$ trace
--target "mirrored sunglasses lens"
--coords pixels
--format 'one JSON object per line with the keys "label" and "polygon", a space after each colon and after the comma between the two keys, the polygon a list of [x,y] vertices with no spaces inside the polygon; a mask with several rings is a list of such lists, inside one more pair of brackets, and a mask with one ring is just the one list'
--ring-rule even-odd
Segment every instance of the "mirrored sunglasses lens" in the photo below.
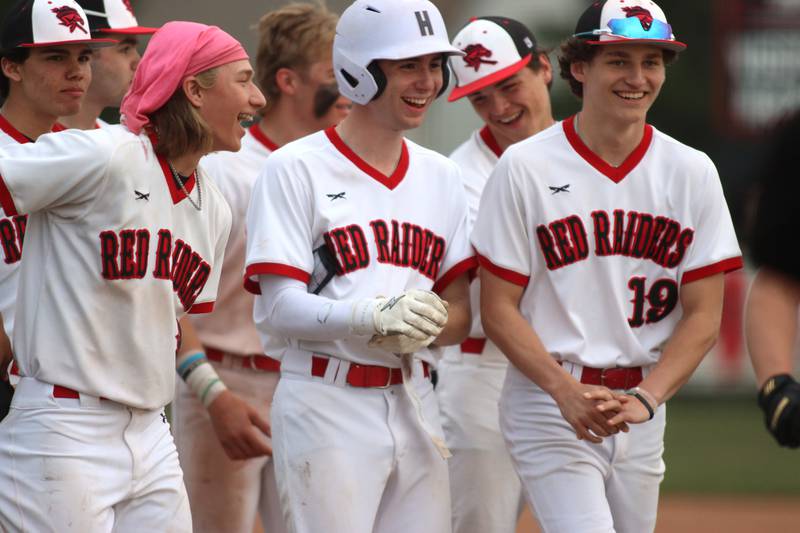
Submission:
{"label": "mirrored sunglasses lens", "polygon": [[622,19],[613,19],[609,21],[608,25],[613,35],[633,39],[647,39],[670,40],[672,35],[671,26],[659,20],[653,20],[648,23],[643,21],[636,17]]}

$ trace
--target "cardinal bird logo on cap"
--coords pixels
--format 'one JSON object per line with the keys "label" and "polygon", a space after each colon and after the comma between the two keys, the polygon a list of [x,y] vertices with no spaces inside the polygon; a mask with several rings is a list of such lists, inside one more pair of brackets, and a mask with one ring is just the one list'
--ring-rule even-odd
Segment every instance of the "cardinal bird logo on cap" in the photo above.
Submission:
{"label": "cardinal bird logo on cap", "polygon": [[85,28],[85,22],[77,10],[68,6],[62,6],[51,10],[56,16],[60,22],[60,25],[68,27],[71,34],[77,29],[88,35],[88,33]]}
{"label": "cardinal bird logo on cap", "polygon": [[646,9],[642,7],[638,6],[632,7],[623,7],[622,9],[625,13],[627,18],[635,17],[639,19],[642,26],[645,31],[649,31],[653,21],[653,17],[650,12]]}
{"label": "cardinal bird logo on cap", "polygon": [[464,49],[465,55],[463,59],[467,66],[473,68],[477,72],[482,64],[497,64],[498,61],[486,59],[493,55],[492,51],[489,50],[480,44],[471,44]]}

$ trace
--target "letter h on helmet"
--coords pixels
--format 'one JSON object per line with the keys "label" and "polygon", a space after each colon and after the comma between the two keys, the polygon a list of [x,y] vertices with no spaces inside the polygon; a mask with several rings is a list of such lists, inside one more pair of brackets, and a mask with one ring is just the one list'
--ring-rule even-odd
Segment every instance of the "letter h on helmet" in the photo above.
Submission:
{"label": "letter h on helmet", "polygon": [[[443,18],[435,5],[427,0],[357,0],[344,11],[338,23],[333,48],[333,62],[340,93],[358,104],[364,105],[380,96],[386,85],[386,77],[377,64],[378,59],[395,60],[411,58],[438,53],[445,55],[464,55],[461,51],[450,44]],[[444,61],[443,68],[443,85],[439,95],[448,87],[449,69]]]}

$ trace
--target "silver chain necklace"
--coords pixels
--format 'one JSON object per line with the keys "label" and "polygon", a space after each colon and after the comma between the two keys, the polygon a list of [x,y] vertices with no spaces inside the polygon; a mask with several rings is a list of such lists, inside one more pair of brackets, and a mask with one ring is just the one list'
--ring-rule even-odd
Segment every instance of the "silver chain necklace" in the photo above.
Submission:
{"label": "silver chain necklace", "polygon": [[179,187],[191,204],[197,211],[201,211],[202,203],[202,194],[200,180],[200,175],[195,169],[195,178],[198,195],[198,201],[195,203],[185,186],[183,180],[169,161],[167,161],[170,170],[175,181],[178,183]]}

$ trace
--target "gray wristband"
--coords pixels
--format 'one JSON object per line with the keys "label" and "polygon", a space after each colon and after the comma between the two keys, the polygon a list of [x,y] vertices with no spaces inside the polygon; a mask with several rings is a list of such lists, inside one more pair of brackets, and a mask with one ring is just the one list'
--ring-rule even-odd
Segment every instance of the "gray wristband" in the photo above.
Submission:
{"label": "gray wristband", "polygon": [[647,410],[649,414],[648,420],[652,420],[655,414],[654,408],[653,408],[640,392],[635,389],[631,389],[624,392],[626,394],[634,397],[644,405]]}

